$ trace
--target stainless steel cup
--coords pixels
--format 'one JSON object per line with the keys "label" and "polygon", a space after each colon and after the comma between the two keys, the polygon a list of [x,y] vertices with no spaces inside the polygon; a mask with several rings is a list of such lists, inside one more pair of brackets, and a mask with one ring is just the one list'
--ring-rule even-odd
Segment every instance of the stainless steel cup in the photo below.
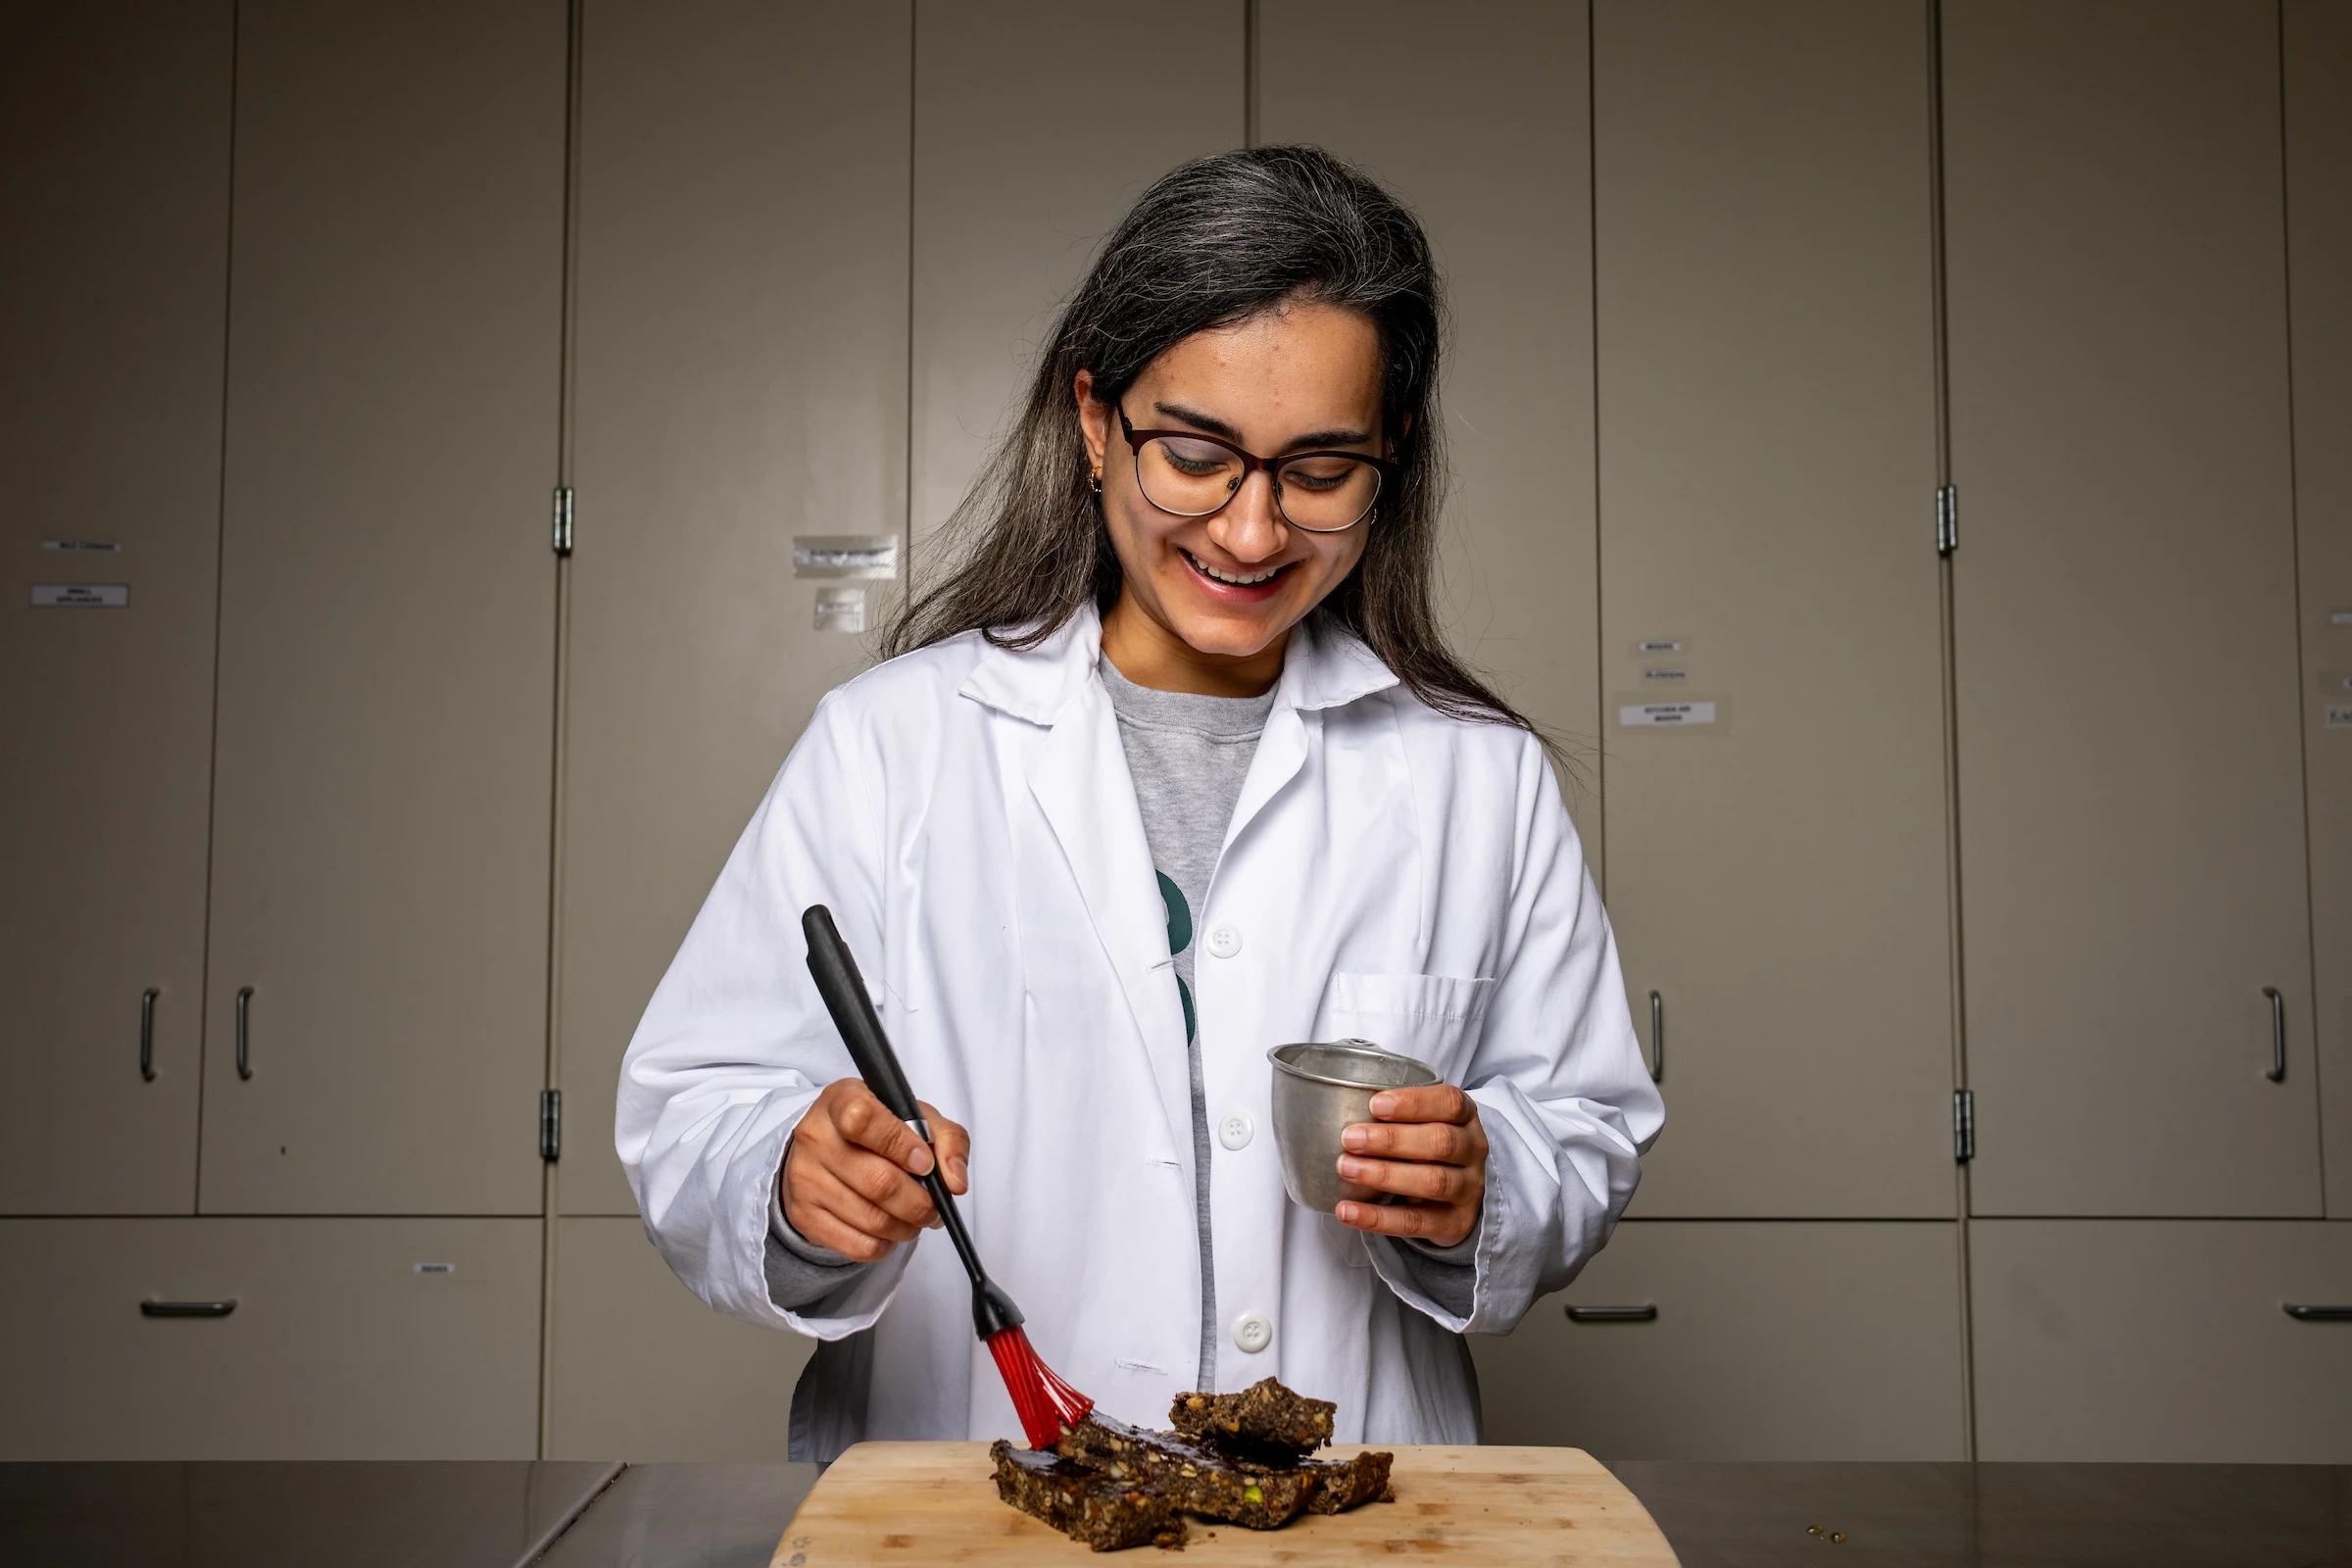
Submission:
{"label": "stainless steel cup", "polygon": [[1337,1170],[1346,1126],[1371,1121],[1370,1101],[1381,1090],[1430,1085],[1440,1078],[1428,1065],[1358,1039],[1331,1043],[1293,1043],[1273,1048],[1267,1054],[1274,1068],[1271,1107],[1286,1189],[1294,1201],[1311,1209],[1332,1213],[1342,1200],[1377,1200],[1382,1196],[1341,1178]]}

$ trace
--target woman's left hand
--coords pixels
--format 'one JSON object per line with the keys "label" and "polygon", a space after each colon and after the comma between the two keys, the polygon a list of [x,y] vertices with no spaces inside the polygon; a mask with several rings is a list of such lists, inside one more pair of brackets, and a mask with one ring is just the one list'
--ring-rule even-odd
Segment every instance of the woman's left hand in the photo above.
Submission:
{"label": "woman's left hand", "polygon": [[1463,1242],[1476,1228],[1482,1208],[1489,1145],[1479,1121],[1476,1103],[1456,1085],[1438,1085],[1381,1092],[1370,1101],[1375,1122],[1353,1124],[1345,1129],[1338,1170],[1344,1180],[1396,1197],[1394,1203],[1343,1200],[1335,1217],[1356,1229],[1447,1247]]}

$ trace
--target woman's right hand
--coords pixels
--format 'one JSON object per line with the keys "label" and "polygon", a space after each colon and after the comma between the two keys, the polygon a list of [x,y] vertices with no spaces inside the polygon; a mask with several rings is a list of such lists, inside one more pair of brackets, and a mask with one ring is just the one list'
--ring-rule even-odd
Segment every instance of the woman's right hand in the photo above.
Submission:
{"label": "woman's right hand", "polygon": [[[891,1113],[859,1079],[848,1078],[828,1084],[798,1125],[779,1177],[779,1196],[786,1219],[803,1239],[859,1262],[879,1260],[897,1245],[939,1223],[935,1207],[917,1179],[932,1170],[933,1153],[913,1129]],[[968,1132],[924,1102],[917,1104],[933,1135],[949,1191],[959,1196],[967,1192]]]}

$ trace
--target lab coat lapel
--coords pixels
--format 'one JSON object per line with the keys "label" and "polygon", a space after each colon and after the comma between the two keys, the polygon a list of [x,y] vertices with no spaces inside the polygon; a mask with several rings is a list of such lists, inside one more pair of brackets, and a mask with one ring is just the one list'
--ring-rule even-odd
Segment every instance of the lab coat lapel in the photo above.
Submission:
{"label": "lab coat lapel", "polygon": [[1296,707],[1279,700],[1270,711],[1225,837],[1223,849],[1229,852],[1250,824],[1300,771],[1307,756],[1310,742],[1308,724],[1310,720],[1319,725],[1320,712],[1301,713]]}
{"label": "lab coat lapel", "polygon": [[965,694],[1050,729],[1026,760],[1026,784],[1060,849],[1148,1055],[1165,1120],[1166,1139],[1190,1185],[1193,1173],[1189,1054],[1167,940],[1166,917],[1109,697],[1098,675],[1100,625],[1090,610],[1034,650],[993,649],[965,686]]}
{"label": "lab coat lapel", "polygon": [[1315,613],[1294,628],[1275,701],[1224,842],[1229,851],[1259,813],[1299,774],[1321,734],[1324,710],[1397,684],[1397,677],[1359,640]]}

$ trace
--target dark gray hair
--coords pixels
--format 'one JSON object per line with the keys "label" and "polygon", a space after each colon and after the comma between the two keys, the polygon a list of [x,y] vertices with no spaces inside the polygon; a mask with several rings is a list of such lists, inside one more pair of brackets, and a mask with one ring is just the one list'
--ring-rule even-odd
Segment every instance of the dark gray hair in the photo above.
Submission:
{"label": "dark gray hair", "polygon": [[1276,145],[1202,158],[1172,171],[1147,191],[1112,233],[1060,317],[1016,422],[936,540],[919,553],[910,592],[883,632],[883,654],[893,657],[976,628],[1002,646],[1034,646],[1060,628],[1089,599],[1105,612],[1117,598],[1122,572],[1103,522],[1077,416],[1075,373],[1091,371],[1096,399],[1114,405],[1161,353],[1188,337],[1303,301],[1358,312],[1376,326],[1383,358],[1383,413],[1398,470],[1383,493],[1358,564],[1315,611],[1360,637],[1424,704],[1454,716],[1511,724],[1547,739],[1448,650],[1435,611],[1438,515],[1445,469],[1437,399],[1442,309],[1440,283],[1424,231],[1410,211],[1371,179],[1319,148]]}

